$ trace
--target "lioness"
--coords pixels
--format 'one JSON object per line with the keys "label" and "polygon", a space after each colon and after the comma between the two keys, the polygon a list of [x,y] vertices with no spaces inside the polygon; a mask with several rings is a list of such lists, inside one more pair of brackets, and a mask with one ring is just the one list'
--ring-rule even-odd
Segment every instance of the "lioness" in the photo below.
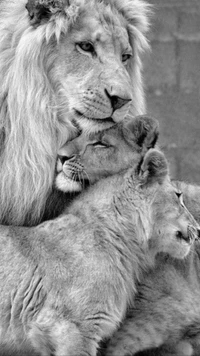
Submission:
{"label": "lioness", "polygon": [[[175,257],[182,258],[187,255],[197,234],[198,225],[181,202],[179,192],[170,182],[167,163],[163,154],[154,148],[149,149],[143,158],[139,160],[139,154],[150,138],[143,134],[135,144],[135,131],[123,129],[119,126],[110,129],[100,136],[88,138],[88,142],[81,147],[80,141],[68,143],[69,152],[73,154],[75,146],[75,154],[86,175],[96,180],[92,174],[98,170],[99,177],[106,177],[91,186],[72,203],[61,217],[31,228],[15,227],[2,227],[0,237],[0,265],[1,269],[0,280],[0,321],[1,329],[0,344],[7,354],[11,350],[25,350],[33,355],[35,350],[38,355],[75,356],[95,356],[100,341],[114,332],[126,313],[128,305],[132,303],[136,290],[136,284],[141,272],[151,265],[158,252],[164,251]],[[155,133],[151,142],[155,141]],[[111,161],[115,161],[115,165],[111,165]]]}

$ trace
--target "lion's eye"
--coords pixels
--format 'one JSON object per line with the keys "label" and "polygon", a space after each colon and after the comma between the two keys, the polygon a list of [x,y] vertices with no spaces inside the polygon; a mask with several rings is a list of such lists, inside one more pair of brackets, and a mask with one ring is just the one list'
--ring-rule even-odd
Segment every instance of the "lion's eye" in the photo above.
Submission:
{"label": "lion's eye", "polygon": [[98,142],[94,142],[93,145],[95,148],[106,148],[110,147],[106,144],[100,141],[96,141]]}
{"label": "lion's eye", "polygon": [[83,41],[85,42],[81,42],[77,43],[77,47],[81,49],[82,51],[86,52],[93,53],[95,52],[94,47],[92,43],[87,41]]}
{"label": "lion's eye", "polygon": [[181,192],[175,192],[175,193],[179,200],[181,205],[184,205],[183,198],[183,193]]}
{"label": "lion's eye", "polygon": [[182,193],[180,192],[175,192],[176,195],[179,199],[182,195]]}
{"label": "lion's eye", "polygon": [[128,60],[133,56],[129,53],[126,53],[122,54],[122,61],[125,65],[128,61]]}

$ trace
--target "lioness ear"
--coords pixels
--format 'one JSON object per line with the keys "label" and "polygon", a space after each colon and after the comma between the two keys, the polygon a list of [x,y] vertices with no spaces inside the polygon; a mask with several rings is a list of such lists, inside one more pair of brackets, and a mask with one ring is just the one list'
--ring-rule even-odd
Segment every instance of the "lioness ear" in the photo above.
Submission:
{"label": "lioness ear", "polygon": [[125,120],[126,139],[128,134],[129,140],[133,141],[140,146],[148,149],[154,147],[157,141],[159,133],[159,125],[157,120],[153,118],[144,115],[138,116],[133,119],[129,117]]}
{"label": "lioness ear", "polygon": [[142,185],[146,184],[153,183],[156,181],[161,184],[162,184],[164,180],[168,177],[169,172],[168,165],[167,161],[163,153],[155,149],[150,149],[146,154],[140,167],[139,172],[139,176],[141,180]]}
{"label": "lioness ear", "polygon": [[63,7],[69,5],[69,1],[65,0],[28,0],[27,5],[26,3],[26,8],[29,14],[31,25],[35,26],[40,24],[40,23],[48,21],[52,14],[63,9]]}

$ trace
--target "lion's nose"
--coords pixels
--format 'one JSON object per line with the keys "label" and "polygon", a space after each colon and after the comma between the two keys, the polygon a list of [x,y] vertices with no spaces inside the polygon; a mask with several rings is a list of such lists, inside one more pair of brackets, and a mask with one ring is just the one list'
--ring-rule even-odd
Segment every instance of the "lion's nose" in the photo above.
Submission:
{"label": "lion's nose", "polygon": [[71,157],[64,155],[58,155],[58,158],[61,162],[63,166],[65,162],[71,160],[69,161],[75,160],[75,155],[69,156]]}
{"label": "lion's nose", "polygon": [[199,228],[197,228],[191,225],[188,225],[188,226],[177,231],[176,232],[176,237],[179,239],[185,240],[186,242],[191,243],[195,241],[193,240],[198,240],[200,236],[200,232]]}
{"label": "lion's nose", "polygon": [[132,100],[131,98],[123,98],[116,95],[110,95],[108,91],[105,89],[106,94],[109,98],[110,99],[112,108],[113,108],[113,113],[116,109],[117,110],[124,106],[124,105]]}

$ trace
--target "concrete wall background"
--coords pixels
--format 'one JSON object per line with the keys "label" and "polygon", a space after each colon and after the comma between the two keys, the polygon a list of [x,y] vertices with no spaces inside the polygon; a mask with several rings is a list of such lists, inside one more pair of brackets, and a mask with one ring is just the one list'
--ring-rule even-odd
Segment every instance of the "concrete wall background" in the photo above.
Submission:
{"label": "concrete wall background", "polygon": [[154,6],[154,15],[152,19],[152,28],[149,38],[152,46],[152,50],[144,59],[144,76],[146,84],[147,100],[147,110],[159,120],[161,133],[159,142],[169,159],[171,167],[172,176],[175,178],[200,183],[200,0],[149,0]]}

